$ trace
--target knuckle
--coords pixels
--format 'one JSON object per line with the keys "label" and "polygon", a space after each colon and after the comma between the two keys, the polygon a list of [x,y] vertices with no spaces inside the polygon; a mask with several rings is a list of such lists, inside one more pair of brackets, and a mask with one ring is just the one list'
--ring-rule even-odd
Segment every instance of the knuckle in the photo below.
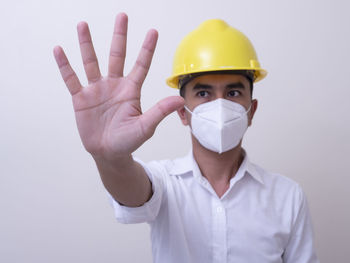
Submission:
{"label": "knuckle", "polygon": [[165,118],[167,115],[167,110],[165,108],[164,102],[163,104],[161,101],[159,103],[158,101],[156,105],[162,118]]}
{"label": "knuckle", "polygon": [[95,83],[101,80],[102,78],[99,74],[95,73],[97,74],[94,76],[89,76],[89,80],[88,78],[89,83]]}
{"label": "knuckle", "polygon": [[76,74],[72,72],[73,73],[70,73],[63,77],[64,81],[66,84],[71,80],[76,77]]}
{"label": "knuckle", "polygon": [[152,54],[153,54],[154,49],[153,48],[148,46],[149,45],[143,45],[142,48],[145,52]]}
{"label": "knuckle", "polygon": [[92,43],[93,42],[89,39],[83,39],[85,40],[80,40],[79,43],[81,45],[91,45]]}
{"label": "knuckle", "polygon": [[83,62],[84,66],[88,66],[92,64],[98,64],[97,59],[95,58],[85,58]]}
{"label": "knuckle", "polygon": [[146,70],[150,69],[149,68],[149,66],[147,62],[146,64],[143,60],[139,59],[136,61],[136,65]]}
{"label": "knuckle", "polygon": [[142,85],[142,81],[141,81],[138,79],[131,77],[127,79],[131,82],[131,84],[135,86],[139,86]]}
{"label": "knuckle", "polygon": [[118,37],[120,37],[125,38],[127,34],[121,31],[114,30],[116,31],[113,32],[113,36]]}
{"label": "knuckle", "polygon": [[118,50],[111,50],[110,55],[110,57],[119,58],[120,58],[124,59],[126,55],[124,54],[126,53]]}

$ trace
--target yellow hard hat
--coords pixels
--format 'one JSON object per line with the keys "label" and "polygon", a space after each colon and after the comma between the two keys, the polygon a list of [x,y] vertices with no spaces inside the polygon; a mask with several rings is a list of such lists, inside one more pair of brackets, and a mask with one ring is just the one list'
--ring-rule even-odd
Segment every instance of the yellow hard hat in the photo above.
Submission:
{"label": "yellow hard hat", "polygon": [[251,71],[254,73],[253,82],[261,80],[266,76],[267,71],[261,68],[255,51],[253,46],[247,37],[242,33],[236,29],[228,25],[225,21],[218,19],[212,19],[204,22],[195,30],[188,34],[181,42],[178,47],[174,56],[172,76],[165,80],[170,87],[178,88],[179,79],[189,74],[207,72],[232,70],[243,71]]}

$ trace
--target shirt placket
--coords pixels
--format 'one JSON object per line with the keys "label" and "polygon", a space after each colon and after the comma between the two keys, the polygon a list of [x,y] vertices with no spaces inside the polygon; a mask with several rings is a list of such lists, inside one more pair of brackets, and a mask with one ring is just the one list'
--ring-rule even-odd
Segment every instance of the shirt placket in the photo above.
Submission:
{"label": "shirt placket", "polygon": [[212,224],[213,248],[213,263],[219,263],[227,262],[227,232],[226,211],[222,201],[218,197],[213,198],[212,207],[212,215],[213,220]]}

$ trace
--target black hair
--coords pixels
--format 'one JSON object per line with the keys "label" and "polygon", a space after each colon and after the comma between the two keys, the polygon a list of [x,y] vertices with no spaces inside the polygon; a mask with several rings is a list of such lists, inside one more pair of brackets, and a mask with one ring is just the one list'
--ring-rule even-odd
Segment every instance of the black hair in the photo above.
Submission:
{"label": "black hair", "polygon": [[179,78],[179,82],[178,84],[180,95],[180,96],[184,98],[185,94],[185,87],[187,83],[188,83],[195,78],[201,76],[201,75],[216,74],[237,74],[245,76],[248,80],[250,85],[250,90],[251,96],[252,98],[253,90],[254,75],[254,71],[250,70],[224,70],[220,71],[216,71],[202,72],[190,74],[185,75]]}

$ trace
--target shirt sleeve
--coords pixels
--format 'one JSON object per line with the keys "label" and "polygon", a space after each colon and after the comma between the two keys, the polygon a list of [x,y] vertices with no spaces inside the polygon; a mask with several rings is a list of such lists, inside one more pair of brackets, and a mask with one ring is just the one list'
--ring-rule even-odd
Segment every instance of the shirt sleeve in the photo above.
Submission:
{"label": "shirt sleeve", "polygon": [[162,177],[161,171],[154,165],[150,164],[146,164],[139,160],[134,158],[134,160],[141,164],[143,167],[152,184],[152,189],[153,193],[151,199],[145,203],[141,206],[137,207],[130,207],[119,204],[107,191],[109,198],[111,204],[114,209],[114,213],[116,218],[118,222],[126,224],[141,223],[147,222],[149,223],[155,220],[159,212],[162,201],[163,194],[164,190],[164,183]]}
{"label": "shirt sleeve", "polygon": [[319,260],[317,258],[314,247],[313,235],[313,231],[310,214],[306,197],[304,193],[299,186],[298,192],[299,198],[299,210],[295,219],[291,235],[286,248],[283,255],[283,263],[319,263]]}

